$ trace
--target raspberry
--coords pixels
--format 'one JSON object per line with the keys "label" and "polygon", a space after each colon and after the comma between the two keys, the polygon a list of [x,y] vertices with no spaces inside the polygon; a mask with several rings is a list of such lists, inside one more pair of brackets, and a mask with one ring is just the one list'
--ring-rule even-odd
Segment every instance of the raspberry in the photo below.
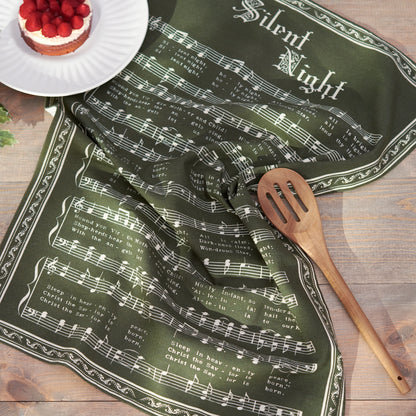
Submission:
{"label": "raspberry", "polygon": [[42,13],[41,18],[42,25],[46,25],[45,24],[50,22],[53,18],[53,14],[51,12],[47,11],[47,12]]}
{"label": "raspberry", "polygon": [[71,19],[71,25],[73,29],[80,29],[83,25],[84,22],[82,17],[78,15],[74,15]]}
{"label": "raspberry", "polygon": [[90,7],[86,4],[80,4],[76,9],[76,13],[82,17],[84,18],[88,16],[90,13]]}
{"label": "raspberry", "polygon": [[74,9],[71,5],[69,1],[65,0],[64,0],[61,5],[61,11],[64,18],[70,18],[75,14]]}
{"label": "raspberry", "polygon": [[36,9],[36,5],[34,1],[26,1],[20,6],[19,11],[20,16],[24,19],[27,19],[30,13],[34,12],[38,9]]}
{"label": "raspberry", "polygon": [[70,24],[66,22],[63,22],[58,26],[57,31],[58,35],[63,37],[67,37],[71,35],[72,31],[72,28]]}
{"label": "raspberry", "polygon": [[51,23],[48,23],[44,25],[42,29],[42,34],[46,37],[55,37],[57,34],[57,29],[55,25]]}
{"label": "raspberry", "polygon": [[49,7],[51,12],[58,13],[61,11],[61,7],[59,2],[56,0],[51,0],[49,3]]}
{"label": "raspberry", "polygon": [[49,6],[48,2],[45,0],[36,0],[36,4],[37,10],[42,12],[47,10]]}
{"label": "raspberry", "polygon": [[63,19],[59,16],[58,16],[53,19],[52,19],[50,23],[54,24],[57,28],[63,21]]}
{"label": "raspberry", "polygon": [[25,25],[26,29],[31,32],[37,31],[41,29],[42,28],[42,24],[41,19],[38,13],[34,12],[32,12],[27,18]]}

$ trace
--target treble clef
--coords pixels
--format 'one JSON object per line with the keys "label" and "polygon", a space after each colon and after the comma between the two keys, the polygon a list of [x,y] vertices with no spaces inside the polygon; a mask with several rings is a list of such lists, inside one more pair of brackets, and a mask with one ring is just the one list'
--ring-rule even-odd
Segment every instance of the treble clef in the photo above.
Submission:
{"label": "treble clef", "polygon": [[77,200],[77,203],[76,201],[74,205],[75,211],[76,212],[80,212],[78,211],[83,209],[83,204],[85,201],[85,197],[81,197],[83,198]]}
{"label": "treble clef", "polygon": [[58,257],[56,257],[52,260],[48,260],[46,267],[47,267],[47,272],[48,274],[52,274],[56,272],[56,265],[58,262]]}

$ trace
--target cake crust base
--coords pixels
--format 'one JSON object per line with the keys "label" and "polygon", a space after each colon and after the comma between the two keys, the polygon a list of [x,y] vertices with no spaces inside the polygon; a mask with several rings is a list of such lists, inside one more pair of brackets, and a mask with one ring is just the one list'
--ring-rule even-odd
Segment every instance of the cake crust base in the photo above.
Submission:
{"label": "cake crust base", "polygon": [[90,33],[91,25],[91,20],[89,25],[83,33],[76,39],[72,41],[65,44],[59,45],[45,45],[34,41],[30,38],[25,35],[20,28],[21,35],[26,44],[32,49],[39,53],[43,55],[54,56],[58,56],[66,54],[73,52],[81,46],[88,38]]}

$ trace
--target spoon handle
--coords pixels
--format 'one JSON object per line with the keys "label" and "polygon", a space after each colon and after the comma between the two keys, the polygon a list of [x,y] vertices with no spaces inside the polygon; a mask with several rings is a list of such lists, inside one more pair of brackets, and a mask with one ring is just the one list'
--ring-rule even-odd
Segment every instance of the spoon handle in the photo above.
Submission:
{"label": "spoon handle", "polygon": [[403,394],[409,392],[410,388],[400,371],[382,342],[368,319],[358,303],[328,254],[321,251],[320,255],[313,259],[325,276],[355,324],[363,336],[367,343],[373,351],[399,390]]}

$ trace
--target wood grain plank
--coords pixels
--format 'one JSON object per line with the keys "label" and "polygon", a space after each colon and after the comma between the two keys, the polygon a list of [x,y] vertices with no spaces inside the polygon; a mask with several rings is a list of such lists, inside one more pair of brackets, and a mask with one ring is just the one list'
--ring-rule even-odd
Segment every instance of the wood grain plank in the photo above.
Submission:
{"label": "wood grain plank", "polygon": [[115,400],[92,385],[81,379],[78,375],[68,368],[58,364],[50,364],[34,358],[26,354],[4,344],[0,344],[0,402],[5,401],[84,401],[88,400],[97,401],[110,401]]}
{"label": "wood grain plank", "polygon": [[0,177],[3,182],[5,177],[7,182],[29,182],[32,177],[34,171],[48,130],[52,119],[50,113],[44,112],[44,118],[36,123],[35,125],[29,124],[22,120],[15,122],[10,122],[4,127],[11,131],[15,136],[18,142],[16,145],[1,148],[0,155]]}
{"label": "wood grain plank", "polygon": [[414,30],[416,10],[416,5],[414,0],[399,0],[395,1],[387,0],[379,0],[375,3],[374,0],[315,0],[316,3],[323,6],[345,18],[367,29],[376,34],[386,41],[392,44],[411,58],[416,59],[416,38],[414,35]]}
{"label": "wood grain plank", "polygon": [[0,241],[2,240],[13,217],[27,188],[28,184],[27,182],[15,183],[10,183],[0,182]]}
{"label": "wood grain plank", "polygon": [[369,416],[415,416],[416,412],[416,405],[415,401],[402,401],[398,403],[394,401],[372,401],[347,401],[346,406],[346,415]]}
{"label": "wood grain plank", "polygon": [[388,399],[398,401],[411,399],[416,400],[416,368],[414,360],[416,356],[416,284],[405,284],[401,285],[391,284],[361,284],[359,285],[350,285],[351,290],[393,358],[401,369],[412,389],[407,395],[401,395],[396,389],[379,362],[349,318],[343,307],[329,286],[325,285],[321,286],[322,292],[328,306],[334,326],[337,341],[343,356],[346,378],[347,398],[351,400],[364,400],[373,399],[384,400]]}
{"label": "wood grain plank", "polygon": [[[341,193],[319,196],[318,203],[321,214],[324,232],[331,256],[334,262],[346,281],[350,283],[386,283],[394,281],[398,283],[408,283],[415,282],[416,255],[416,172],[411,173],[406,165],[399,165],[384,177],[363,187]],[[416,163],[416,150],[408,158]],[[321,284],[326,284],[325,279],[320,279]]]}
{"label": "wood grain plank", "polygon": [[89,416],[96,416],[99,414],[104,414],[107,416],[144,416],[146,414],[126,404],[119,402],[103,402],[85,401],[83,402],[73,402],[69,403],[55,402],[26,402],[22,403],[12,402],[0,402],[0,414],[3,416],[52,416],[72,416],[76,415]]}
{"label": "wood grain plank", "polygon": [[[87,401],[88,402],[58,403],[54,402],[48,403],[28,402],[20,404],[14,403],[0,403],[0,414],[3,416],[40,416],[48,415],[61,416],[71,416],[75,415],[90,416],[95,416],[101,412],[105,413],[106,416],[141,416],[146,415],[142,412],[134,409],[130,406],[119,402],[99,403]],[[402,401],[399,405],[395,402],[387,401],[347,401],[346,406],[346,414],[349,415],[353,414],[363,416],[395,416],[399,414],[402,416],[415,416],[415,401]]]}
{"label": "wood grain plank", "polygon": [[[20,404],[4,402],[6,403],[0,403],[0,413],[3,416],[40,416],[48,415],[61,416],[71,416],[75,415],[90,416],[95,416],[101,412],[105,412],[106,416],[142,416],[146,414],[125,404],[117,402],[111,403],[82,402],[64,403],[58,403],[54,402],[48,403],[28,402]],[[395,402],[387,401],[347,401],[346,406],[346,414],[350,415],[354,414],[362,416],[396,416],[398,413],[401,416],[415,416],[415,401],[402,401],[399,405]]]}

